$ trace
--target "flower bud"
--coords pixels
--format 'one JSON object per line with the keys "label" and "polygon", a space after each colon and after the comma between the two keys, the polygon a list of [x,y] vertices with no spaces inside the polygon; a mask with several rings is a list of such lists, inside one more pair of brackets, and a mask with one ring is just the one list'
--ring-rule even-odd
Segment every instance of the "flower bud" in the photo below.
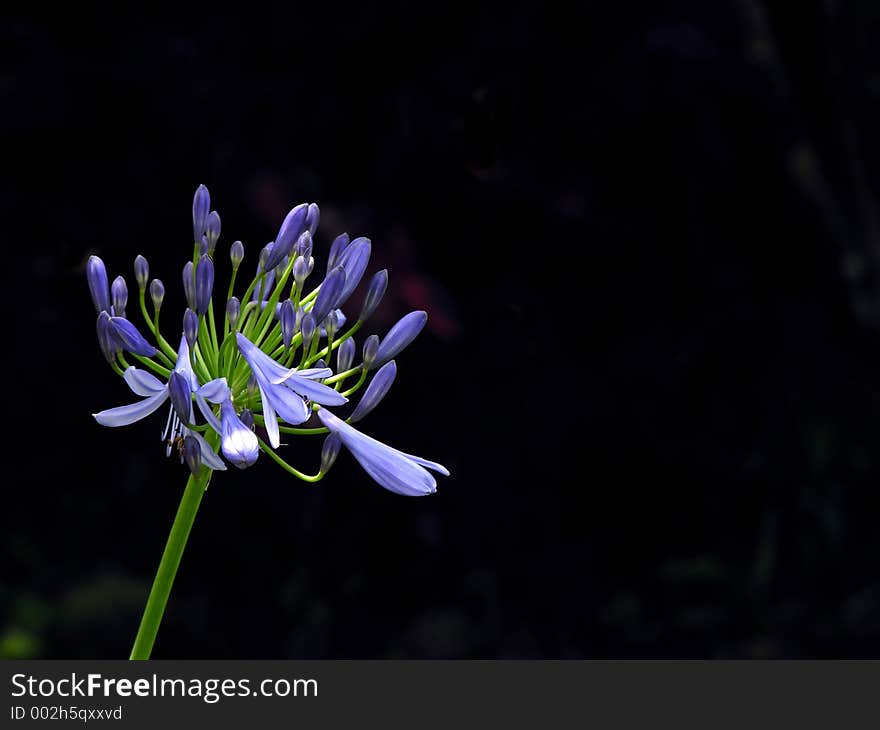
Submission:
{"label": "flower bud", "polygon": [[86,270],[88,284],[95,308],[98,313],[105,311],[109,313],[110,307],[110,301],[108,280],[105,266],[102,260],[97,256],[91,255],[88,260]]}
{"label": "flower bud", "polygon": [[338,456],[341,445],[341,438],[337,432],[331,432],[326,437],[322,446],[320,472],[325,473],[333,466]]}
{"label": "flower bud", "polygon": [[392,359],[415,339],[424,326],[427,320],[427,313],[423,311],[415,311],[406,315],[397,322],[388,333],[379,347],[373,367],[377,367]]}
{"label": "flower bud", "polygon": [[135,278],[139,288],[139,291],[145,291],[149,277],[149,266],[145,257],[139,254],[134,261],[134,266]]}
{"label": "flower bud", "polygon": [[192,209],[194,242],[199,243],[202,237],[205,232],[210,208],[210,195],[208,190],[205,186],[200,184],[196,191],[194,196]]}
{"label": "flower bud", "polygon": [[295,261],[292,271],[295,283],[298,288],[301,288],[303,283],[308,275],[308,261],[302,257],[298,257]]}
{"label": "flower bud", "polygon": [[113,306],[113,311],[115,316],[124,317],[128,295],[127,284],[122,276],[118,276],[113,282],[111,288],[111,295]]}
{"label": "flower bud", "polygon": [[311,237],[313,237],[319,224],[320,218],[320,211],[318,205],[312,202],[308,207],[307,219],[306,220],[306,225],[309,231]]}
{"label": "flower bud", "polygon": [[313,247],[313,243],[311,235],[308,231],[304,231],[300,236],[294,248],[296,255],[301,256],[307,260],[311,257]]}
{"label": "flower bud", "polygon": [[148,343],[133,324],[123,317],[119,316],[112,316],[109,320],[109,329],[117,345],[126,351],[139,355],[147,357],[151,357],[156,354],[157,349]]}
{"label": "flower bud", "polygon": [[182,275],[182,280],[185,297],[187,304],[191,309],[196,310],[197,306],[196,290],[195,283],[193,261],[187,261],[183,268]]}
{"label": "flower bud", "polygon": [[338,306],[338,301],[342,292],[346,285],[346,272],[342,266],[338,266],[331,271],[322,283],[311,311],[317,322],[323,321],[330,311]]}
{"label": "flower bud", "polygon": [[371,243],[369,238],[360,237],[354,240],[345,250],[341,256],[338,265],[343,267],[346,272],[345,286],[340,293],[336,306],[342,306],[356,289],[367,267],[371,252]]}
{"label": "flower bud", "polygon": [[353,337],[348,337],[339,347],[337,353],[337,372],[344,372],[351,368],[354,358],[356,350],[356,344]]}
{"label": "flower bud", "polygon": [[300,204],[289,212],[282,223],[275,241],[275,245],[265,265],[266,270],[275,268],[284,256],[288,255],[300,236],[306,228],[306,224],[308,213],[308,204]]}
{"label": "flower bud", "polygon": [[196,278],[195,282],[197,310],[199,314],[204,314],[207,312],[211,298],[214,280],[214,265],[212,260],[208,255],[204,255],[199,259],[196,271]]}
{"label": "flower bud", "polygon": [[244,248],[243,244],[240,240],[233,243],[230,249],[230,255],[233,271],[237,270],[243,259],[244,255]]}
{"label": "flower bud", "polygon": [[383,269],[375,274],[370,281],[359,318],[360,321],[366,321],[375,311],[382,299],[386,290],[388,281],[388,271]]}
{"label": "flower bud", "polygon": [[284,347],[289,348],[295,333],[296,308],[291,300],[287,299],[281,304],[280,313],[280,321]]}
{"label": "flower bud", "polygon": [[197,340],[199,324],[198,315],[191,309],[187,308],[183,317],[183,333],[189,347],[192,348]]}
{"label": "flower bud", "polygon": [[370,335],[364,343],[362,355],[363,359],[363,367],[367,369],[367,370],[372,369],[380,343],[378,335]]}
{"label": "flower bud", "polygon": [[211,211],[207,219],[205,235],[207,246],[207,254],[212,257],[221,231],[221,220],[219,214],[215,211]]}
{"label": "flower bud", "polygon": [[324,326],[326,337],[332,340],[335,336],[338,330],[339,325],[337,311],[336,309],[328,314],[324,321]]}
{"label": "flower bud", "polygon": [[193,475],[198,475],[201,467],[201,449],[196,437],[189,435],[184,438],[183,444],[182,457]]}
{"label": "flower bud", "polygon": [[192,403],[191,398],[191,385],[189,379],[183,374],[176,370],[172,370],[169,377],[168,384],[168,389],[171,402],[175,412],[182,422],[186,423],[190,423],[191,419]]}
{"label": "flower bud", "polygon": [[312,313],[306,313],[303,317],[301,325],[303,347],[305,349],[309,347],[316,332],[317,327],[315,318]]}
{"label": "flower bud", "polygon": [[242,423],[248,428],[253,429],[255,424],[253,412],[251,409],[243,409],[239,417]]}
{"label": "flower bud", "polygon": [[110,315],[105,311],[101,311],[98,315],[96,326],[97,335],[100,348],[106,360],[112,364],[114,361],[115,355],[118,349],[110,327]]}
{"label": "flower bud", "polygon": [[237,297],[233,296],[227,301],[226,312],[230,326],[233,331],[236,329],[240,312],[240,302]]}
{"label": "flower bud", "polygon": [[260,252],[258,262],[258,274],[264,272],[273,270],[275,266],[267,267],[267,263],[271,260],[270,258],[274,249],[275,243],[271,242],[262,248]]}
{"label": "flower bud", "polygon": [[348,233],[343,233],[335,238],[328,253],[327,273],[336,266],[338,261],[342,254],[348,246],[350,241]]}
{"label": "flower bud", "polygon": [[161,280],[155,278],[150,285],[150,295],[155,309],[158,311],[161,307],[164,298],[165,292],[164,286]]}
{"label": "flower bud", "polygon": [[364,417],[378,405],[385,396],[393,383],[397,372],[395,362],[392,360],[380,368],[375,374],[350,418],[350,422],[354,423]]}

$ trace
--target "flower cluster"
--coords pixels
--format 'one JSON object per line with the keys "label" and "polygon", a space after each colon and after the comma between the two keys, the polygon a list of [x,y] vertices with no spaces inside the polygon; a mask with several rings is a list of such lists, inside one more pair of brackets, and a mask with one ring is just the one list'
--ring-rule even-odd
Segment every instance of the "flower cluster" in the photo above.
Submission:
{"label": "flower cluster", "polygon": [[[215,254],[221,229],[220,216],[211,209],[209,192],[202,184],[193,199],[193,254],[182,269],[182,282],[187,304],[177,349],[162,336],[158,322],[166,288],[158,278],[150,281],[148,261],[139,254],[134,263],[140,310],[157,346],[151,345],[126,316],[129,288],[121,275],[110,284],[103,260],[91,255],[87,265],[88,284],[97,313],[97,337],[105,359],[141,400],[94,414],[99,424],[113,427],[127,425],[149,416],[170,400],[170,408],[162,438],[169,456],[174,448],[195,476],[203,469],[226,470],[225,460],[241,469],[254,464],[261,450],[290,473],[310,483],[324,478],[344,444],[373,480],[395,493],[412,496],[433,493],[437,484],[428,469],[449,476],[444,466],[400,451],[367,436],[353,426],[381,402],[396,377],[395,357],[418,336],[428,317],[424,311],[411,312],[395,324],[383,339],[373,334],[364,341],[359,365],[354,336],[380,303],[388,284],[387,270],[378,271],[370,279],[361,309],[355,321],[344,313],[346,303],[366,273],[371,251],[371,240],[340,235],[331,244],[323,281],[309,290],[306,281],[314,274],[313,239],[321,216],[317,204],[299,204],[287,214],[275,239],[261,250],[255,274],[240,299],[233,294],[244,255],[243,243],[235,241],[228,250],[232,271],[221,321],[214,309]],[[297,470],[278,454],[282,435],[325,435],[319,470],[314,476]],[[360,400],[346,419],[328,410],[344,406],[362,389]],[[129,365],[125,353],[130,353],[144,368]],[[153,309],[150,316],[145,297],[148,289]],[[318,422],[309,425],[313,412]]]}

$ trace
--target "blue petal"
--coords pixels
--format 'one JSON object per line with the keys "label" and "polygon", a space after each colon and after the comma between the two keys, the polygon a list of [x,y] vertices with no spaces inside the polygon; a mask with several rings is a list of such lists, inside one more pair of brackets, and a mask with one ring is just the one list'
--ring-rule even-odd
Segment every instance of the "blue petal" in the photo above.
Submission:
{"label": "blue petal", "polygon": [[284,381],[284,385],[288,387],[297,393],[308,398],[313,401],[323,405],[341,405],[349,401],[347,398],[339,392],[328,386],[303,377],[297,374],[293,374]]}
{"label": "blue petal", "polygon": [[196,394],[195,399],[203,416],[208,423],[218,434],[222,434],[222,427],[221,423],[214,414],[212,409],[201,395]]}
{"label": "blue petal", "polygon": [[283,386],[269,386],[261,386],[261,391],[267,396],[272,408],[283,420],[292,425],[298,425],[309,419],[310,409],[299,395]]}
{"label": "blue petal", "polygon": [[264,421],[270,444],[273,448],[277,449],[280,445],[279,430],[276,415],[272,407],[272,404],[258,379],[258,385],[263,406],[263,413]]}
{"label": "blue petal", "polygon": [[323,367],[325,368],[310,368],[294,371],[291,375],[295,374],[300,377],[312,379],[321,379],[333,376],[333,371],[329,368]]}
{"label": "blue petal", "polygon": [[203,437],[198,432],[186,429],[189,435],[193,436],[197,441],[200,448],[202,464],[215,470],[226,471],[226,466],[220,458]]}
{"label": "blue petal", "polygon": [[319,418],[328,429],[338,433],[344,444],[369,475],[382,486],[396,493],[408,496],[419,496],[436,492],[436,481],[426,470],[409,456],[366,435],[349,425],[325,409],[321,409],[318,413]]}
{"label": "blue petal", "polygon": [[190,350],[185,335],[182,335],[177,358],[174,369],[188,378],[192,390],[195,391],[199,388],[199,384],[191,363]]}
{"label": "blue petal", "polygon": [[212,380],[206,383],[196,390],[196,394],[205,398],[209,401],[216,404],[220,404],[229,397],[229,388],[225,377],[220,377]]}
{"label": "blue petal", "polygon": [[256,377],[262,376],[269,383],[277,384],[296,372],[296,369],[289,369],[282,366],[261,350],[240,333],[236,333],[237,344],[242,355],[250,366]]}
{"label": "blue petal", "polygon": [[147,371],[131,366],[126,369],[123,377],[132,391],[138,395],[146,397],[153,395],[167,388],[167,386],[157,379],[154,375]]}
{"label": "blue petal", "polygon": [[167,388],[162,391],[131,405],[123,406],[105,410],[93,415],[96,420],[102,425],[112,427],[125,426],[140,420],[156,411],[168,397]]}

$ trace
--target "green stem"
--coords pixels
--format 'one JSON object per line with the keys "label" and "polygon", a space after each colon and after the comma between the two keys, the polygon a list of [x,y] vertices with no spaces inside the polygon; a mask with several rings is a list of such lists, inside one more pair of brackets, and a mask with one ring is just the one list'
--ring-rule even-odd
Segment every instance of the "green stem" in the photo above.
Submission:
{"label": "green stem", "polygon": [[203,494],[211,478],[213,471],[203,466],[198,476],[190,476],[169,535],[147,602],[136,638],[130,656],[130,660],[145,660],[149,659],[189,534],[191,529]]}

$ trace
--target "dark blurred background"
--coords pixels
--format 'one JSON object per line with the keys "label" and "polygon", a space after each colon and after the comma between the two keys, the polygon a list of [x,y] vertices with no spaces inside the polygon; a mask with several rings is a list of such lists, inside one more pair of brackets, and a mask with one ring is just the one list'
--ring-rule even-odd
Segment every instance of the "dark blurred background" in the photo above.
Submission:
{"label": "dark blurred background", "polygon": [[[412,308],[429,311],[429,327],[398,360],[398,382],[363,430],[402,449],[444,462],[453,473],[430,499],[399,498],[373,483],[346,452],[322,484],[304,485],[262,458],[252,470],[216,475],[200,509],[153,655],[158,658],[382,658],[877,657],[880,653],[880,219],[880,6],[870,1],[782,3],[730,0],[717,2],[454,5],[287,3],[283,12],[244,17],[5,17],[0,25],[5,402],[0,657],[125,658],[187,476],[158,440],[165,412],[126,429],[101,429],[89,414],[131,401],[129,389],[106,367],[97,345],[83,263],[94,252],[130,281],[134,255],[144,253],[169,292],[163,312],[167,336],[183,311],[178,271],[190,250],[190,204],[195,186],[206,183],[223,222],[218,262],[236,238],[245,241],[247,272],[290,206],[314,199],[323,209],[316,247],[320,267],[333,237],[344,230],[373,239],[373,269],[390,268],[390,293],[372,325],[379,334]],[[299,439],[286,452],[308,472],[317,466],[319,442]]]}

